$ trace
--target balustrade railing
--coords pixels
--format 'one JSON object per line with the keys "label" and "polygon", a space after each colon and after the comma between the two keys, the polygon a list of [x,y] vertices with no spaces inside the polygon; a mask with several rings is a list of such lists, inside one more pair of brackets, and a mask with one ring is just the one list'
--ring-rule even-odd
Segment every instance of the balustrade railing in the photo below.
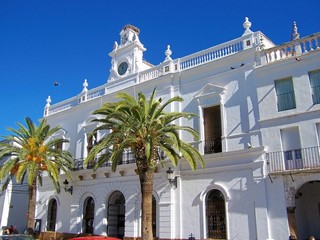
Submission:
{"label": "balustrade railing", "polygon": [[161,76],[163,73],[162,67],[156,66],[158,67],[154,67],[144,71],[139,74],[139,81],[142,82],[150,80]]}
{"label": "balustrade railing", "polygon": [[320,146],[312,147],[307,148],[297,149],[286,151],[270,152],[266,154],[269,174],[270,173],[282,172],[295,170],[316,169],[320,169]]}
{"label": "balustrade railing", "polygon": [[78,98],[73,98],[66,101],[59,103],[61,104],[54,105],[51,107],[50,108],[49,112],[46,114],[50,115],[69,109],[77,105],[78,105],[78,100],[79,102]]}
{"label": "balustrade railing", "polygon": [[[174,66],[180,65],[173,71],[180,71],[195,67],[199,65],[207,63],[227,56],[234,54],[243,50],[243,38],[237,38],[237,39],[206,49],[179,59],[173,60]],[[162,66],[157,66],[150,69],[144,71],[140,73],[139,80],[140,82],[150,80],[158,77],[163,75],[163,71]]]}
{"label": "balustrade railing", "polygon": [[93,99],[104,95],[105,93],[105,88],[101,89],[99,89],[93,92],[89,92],[87,95],[87,100]]}
{"label": "balustrade railing", "polygon": [[45,109],[45,116],[51,115],[59,112],[64,111],[73,107],[83,102],[83,99],[87,99],[84,101],[86,101],[97,98],[104,95],[105,93],[105,87],[99,87],[101,88],[92,89],[92,90],[87,92],[86,95],[81,95],[71,98],[67,100],[51,106]]}
{"label": "balustrade railing", "polygon": [[297,57],[307,53],[315,51],[320,49],[320,33],[318,33],[299,39],[295,40],[291,42],[287,43],[271,48],[264,50],[265,60],[266,58],[266,63],[270,63],[288,58],[293,57]]}
{"label": "balustrade railing", "polygon": [[234,54],[243,50],[243,45],[242,40],[243,39],[239,38],[232,41],[227,42],[223,44],[218,45],[202,51],[192,54],[182,58],[180,58],[180,70],[184,70],[187,69],[218,59]]}

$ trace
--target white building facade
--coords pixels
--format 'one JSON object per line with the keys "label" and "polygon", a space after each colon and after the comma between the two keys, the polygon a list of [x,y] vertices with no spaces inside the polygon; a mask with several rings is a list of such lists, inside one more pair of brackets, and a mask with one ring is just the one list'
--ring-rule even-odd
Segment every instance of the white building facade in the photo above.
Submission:
{"label": "white building facade", "polygon": [[[200,117],[189,120],[180,120],[180,124],[192,127],[200,132],[201,141],[195,141],[188,135],[181,135],[182,139],[195,146],[204,156],[206,168],[192,171],[183,159],[176,167],[165,161],[164,166],[159,166],[154,180],[153,217],[154,236],[160,239],[187,239],[192,236],[196,239],[258,239],[279,240],[288,239],[290,235],[303,239],[313,236],[320,239],[320,176],[319,172],[320,162],[319,152],[320,132],[320,33],[301,38],[294,26],[292,41],[276,47],[262,32],[250,30],[251,24],[247,18],[243,25],[245,30],[241,37],[179,59],[172,59],[170,46],[166,49],[164,63],[154,66],[143,60],[144,47],[139,38],[139,29],[130,25],[125,26],[120,33],[120,43],[116,42],[110,55],[112,64],[108,81],[100,87],[88,90],[88,82],[84,80],[82,93],[70,99],[53,105],[49,96],[43,114],[51,126],[61,126],[62,130],[56,137],[68,138],[71,143],[61,146],[73,154],[75,161],[73,179],[60,194],[56,193],[48,178],[38,190],[36,217],[41,221],[41,230],[77,233],[91,233],[132,239],[140,236],[141,195],[139,181],[134,160],[130,152],[123,154],[123,160],[114,173],[108,163],[95,172],[88,166],[83,166],[83,161],[94,143],[109,133],[101,131],[94,137],[88,135],[96,126],[92,112],[107,102],[116,101],[115,96],[121,90],[136,96],[139,91],[149,96],[157,86],[157,97],[168,99],[174,96],[183,96],[184,102],[172,105],[168,111],[194,112]],[[176,186],[168,181],[166,172],[170,166],[174,170]],[[66,177],[61,174],[61,185]]]}
{"label": "white building facade", "polygon": [[[10,181],[7,187],[4,191],[0,191],[0,236],[3,232],[4,228],[12,225],[15,226],[19,233],[23,233],[27,226],[26,224],[27,220],[28,198],[28,186],[26,181],[21,183],[17,183],[13,180],[14,181]],[[7,158],[3,158],[5,159],[0,159],[0,167],[4,163]],[[0,187],[3,183],[0,179]],[[7,140],[2,140],[5,141]]]}

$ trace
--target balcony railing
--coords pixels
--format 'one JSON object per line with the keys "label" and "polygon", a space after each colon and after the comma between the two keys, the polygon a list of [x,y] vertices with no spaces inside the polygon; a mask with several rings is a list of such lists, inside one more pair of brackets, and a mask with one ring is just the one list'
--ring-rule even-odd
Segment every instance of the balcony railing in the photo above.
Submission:
{"label": "balcony railing", "polygon": [[297,149],[286,151],[271,152],[266,154],[267,158],[268,169],[269,173],[273,173],[290,171],[295,170],[319,169],[320,169],[320,146],[312,147],[307,148]]}
{"label": "balcony railing", "polygon": [[[74,162],[74,170],[76,171],[84,169],[92,169],[94,166],[95,162],[93,161],[88,163],[87,166],[84,166],[84,159],[82,158],[80,159],[75,159]],[[134,155],[132,151],[125,151],[122,156],[122,158],[120,162],[119,161],[119,165],[135,163],[136,161]],[[107,167],[112,165],[113,164],[109,161],[105,162],[104,162],[101,167]]]}
{"label": "balcony railing", "polygon": [[221,138],[215,138],[217,139],[205,140],[204,143],[204,153],[207,154],[222,152]]}
{"label": "balcony railing", "polygon": [[[74,171],[76,171],[84,169],[91,169],[94,167],[95,163],[95,161],[89,162],[85,167],[84,164],[84,159],[82,158],[78,159],[75,159],[74,162]],[[136,161],[135,157],[132,151],[130,150],[128,150],[123,153],[121,161],[117,164],[121,165],[135,163]],[[112,165],[113,164],[109,161],[102,163],[101,167],[108,167]],[[163,151],[159,151],[159,158],[162,160],[166,158],[164,153]]]}

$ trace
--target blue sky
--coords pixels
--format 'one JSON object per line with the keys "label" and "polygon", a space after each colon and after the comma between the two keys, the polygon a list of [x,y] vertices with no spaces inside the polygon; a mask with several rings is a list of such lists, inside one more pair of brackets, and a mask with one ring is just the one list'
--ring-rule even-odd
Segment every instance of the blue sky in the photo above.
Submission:
{"label": "blue sky", "polygon": [[[145,59],[155,65],[163,61],[165,57],[164,53],[167,45],[171,45],[173,59],[185,56],[194,52],[240,37],[244,31],[242,25],[246,16],[252,23],[251,31],[261,31],[275,43],[279,44],[289,41],[293,22],[296,21],[301,37],[320,31],[319,14],[320,0],[289,1],[285,0],[252,1],[226,0],[160,0],[156,1],[150,0],[124,0],[120,1],[96,0],[0,0],[0,105],[1,109],[0,126],[0,136],[9,134],[7,127],[17,128],[16,122],[24,123],[25,116],[31,117],[36,124],[42,116],[47,97],[50,95],[53,104],[71,97],[81,92],[84,79],[88,80],[89,85],[88,90],[103,84],[108,80],[111,58],[107,55],[112,49],[114,41],[119,41],[119,32],[125,24],[133,24],[140,29],[140,40],[147,49],[144,55]],[[57,80],[60,84],[57,88],[52,84]]]}

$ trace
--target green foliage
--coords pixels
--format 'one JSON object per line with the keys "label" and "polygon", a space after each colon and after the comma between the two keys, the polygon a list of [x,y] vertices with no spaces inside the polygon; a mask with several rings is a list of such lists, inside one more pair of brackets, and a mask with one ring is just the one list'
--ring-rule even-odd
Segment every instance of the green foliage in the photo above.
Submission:
{"label": "green foliage", "polygon": [[60,191],[59,178],[60,170],[64,171],[67,176],[71,178],[70,174],[73,164],[73,159],[70,153],[55,147],[61,144],[69,141],[65,139],[52,137],[56,132],[60,130],[60,127],[50,128],[45,119],[41,119],[39,126],[35,125],[30,118],[25,117],[26,127],[18,122],[18,130],[10,128],[8,130],[14,134],[4,137],[4,141],[0,142],[0,159],[6,159],[0,170],[0,178],[5,184],[2,185],[2,190],[6,188],[10,180],[14,178],[18,183],[22,183],[27,178],[28,186],[33,186],[38,181],[41,186],[42,180],[42,173],[46,172],[53,183],[58,193]]}
{"label": "green foliage", "polygon": [[99,123],[98,127],[92,133],[99,131],[107,133],[98,143],[93,146],[86,159],[84,164],[88,164],[89,162],[96,161],[94,170],[106,162],[110,161],[112,165],[112,170],[115,171],[117,166],[120,162],[124,151],[130,149],[134,154],[139,171],[141,171],[139,166],[143,166],[144,170],[155,170],[160,161],[159,156],[159,151],[163,151],[168,159],[170,159],[175,166],[182,157],[187,160],[193,170],[196,169],[198,161],[204,168],[204,162],[202,156],[194,147],[180,139],[180,131],[185,131],[193,135],[196,141],[198,138],[198,134],[192,127],[175,125],[175,121],[181,118],[185,118],[189,119],[196,116],[192,113],[176,112],[166,112],[164,109],[173,102],[180,102],[184,100],[180,97],[174,97],[165,102],[161,98],[155,99],[156,90],[155,88],[149,100],[145,96],[142,92],[138,93],[137,99],[127,93],[121,92],[116,96],[121,101],[106,103],[101,107],[92,113],[101,117],[99,119],[93,120]]}

